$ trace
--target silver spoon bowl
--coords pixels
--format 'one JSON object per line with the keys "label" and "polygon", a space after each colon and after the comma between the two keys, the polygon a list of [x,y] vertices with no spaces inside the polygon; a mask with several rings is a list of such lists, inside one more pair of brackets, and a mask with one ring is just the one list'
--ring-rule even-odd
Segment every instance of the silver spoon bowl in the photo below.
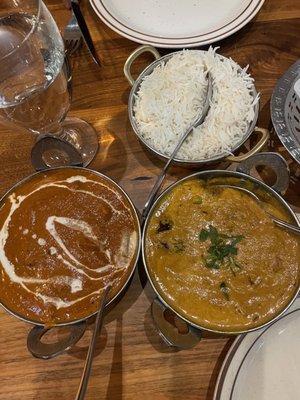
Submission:
{"label": "silver spoon bowl", "polygon": [[[300,235],[300,228],[296,226],[286,222],[273,216],[272,214],[265,210],[272,220],[276,225],[289,231],[290,231],[295,234]],[[224,188],[229,188],[238,190],[244,192],[250,196],[263,208],[263,203],[256,194],[249,190],[248,189],[237,186],[226,184],[217,184],[213,186]]]}

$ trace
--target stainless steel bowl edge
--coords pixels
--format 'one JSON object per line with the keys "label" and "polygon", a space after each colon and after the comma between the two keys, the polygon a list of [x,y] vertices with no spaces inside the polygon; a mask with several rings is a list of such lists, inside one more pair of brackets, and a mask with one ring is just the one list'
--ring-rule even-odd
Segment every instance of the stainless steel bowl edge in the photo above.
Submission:
{"label": "stainless steel bowl edge", "polygon": [[[160,160],[166,161],[170,157],[152,147],[140,134],[137,124],[135,120],[133,108],[134,108],[134,99],[144,78],[153,72],[154,68],[163,63],[168,61],[176,54],[182,53],[178,51],[166,55],[157,60],[154,61],[141,72],[131,89],[128,102],[128,112],[131,125],[138,139],[146,148],[152,154]],[[231,154],[225,152],[224,154],[218,155],[209,159],[195,160],[190,160],[174,158],[174,164],[188,168],[195,168],[222,160]],[[257,123],[259,111],[259,100],[254,107],[254,113],[255,113],[253,121],[249,125],[248,130],[242,140],[233,147],[232,152],[234,152],[245,143],[252,133]],[[257,91],[253,83],[252,95],[254,99],[257,95]],[[205,53],[205,50],[188,50],[191,51]],[[225,59],[227,57],[217,54],[221,59]]]}
{"label": "stainless steel bowl edge", "polygon": [[299,282],[297,291],[291,300],[287,305],[280,313],[270,320],[256,327],[249,329],[237,331],[224,331],[210,328],[199,325],[189,320],[174,309],[164,300],[158,291],[151,277],[148,267],[145,254],[145,242],[148,223],[156,207],[160,200],[176,186],[187,180],[195,178],[201,178],[205,179],[213,177],[234,177],[249,180],[253,182],[260,187],[269,192],[274,196],[289,213],[296,223],[300,228],[300,223],[294,212],[284,199],[273,189],[266,184],[251,176],[240,172],[221,170],[210,170],[208,171],[201,171],[190,175],[174,183],[164,190],[156,200],[151,208],[143,226],[142,237],[142,257],[146,273],[150,283],[156,295],[163,304],[189,325],[193,326],[193,327],[202,331],[206,331],[219,334],[232,335],[236,336],[237,335],[252,332],[264,327],[277,320],[292,304],[298,295],[300,287],[300,282]]}
{"label": "stainless steel bowl edge", "polygon": [[[40,175],[47,174],[48,171],[55,171],[65,169],[73,169],[77,171],[83,170],[88,171],[103,178],[107,179],[111,182],[118,187],[118,188],[124,195],[128,201],[131,207],[134,214],[136,221],[138,229],[138,242],[135,259],[133,264],[132,269],[126,281],[118,293],[106,304],[105,309],[109,309],[122,295],[126,289],[130,282],[136,269],[139,258],[141,247],[141,230],[140,219],[138,215],[137,210],[135,206],[129,196],[121,186],[112,179],[106,175],[94,170],[87,168],[72,166],[66,166],[62,167],[50,168],[46,170],[36,172],[26,177],[14,185],[1,197],[0,202],[0,208],[7,196],[15,190],[34,177]],[[11,310],[0,301],[0,306],[4,309],[10,314],[24,322],[37,326],[46,327],[45,324],[38,321],[35,321],[25,317]],[[52,327],[60,327],[71,326],[76,324],[87,320],[97,314],[97,310],[95,312],[83,318],[72,321],[65,323],[61,323],[50,326]]]}

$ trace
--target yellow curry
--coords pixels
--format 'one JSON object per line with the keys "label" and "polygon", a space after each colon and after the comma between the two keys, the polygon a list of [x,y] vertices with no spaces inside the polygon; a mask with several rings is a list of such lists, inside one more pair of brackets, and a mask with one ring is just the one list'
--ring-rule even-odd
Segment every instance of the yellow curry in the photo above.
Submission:
{"label": "yellow curry", "polygon": [[[220,188],[195,178],[183,182],[175,187],[161,199],[148,222],[145,243],[145,254],[148,271],[157,290],[163,299],[177,312],[191,322],[206,328],[224,332],[234,332],[251,329],[270,320],[282,310],[291,300],[298,288],[300,253],[299,239],[294,235],[275,225],[266,211],[250,196],[236,189]],[[272,200],[267,205],[269,212],[278,217],[287,220],[290,215]]]}

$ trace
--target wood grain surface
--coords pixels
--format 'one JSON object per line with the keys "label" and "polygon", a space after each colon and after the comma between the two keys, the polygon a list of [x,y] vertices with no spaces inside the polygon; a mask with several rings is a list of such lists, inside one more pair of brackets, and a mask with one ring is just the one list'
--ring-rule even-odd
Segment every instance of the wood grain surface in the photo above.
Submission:
{"label": "wood grain surface", "polygon": [[[219,369],[232,341],[228,338],[208,335],[193,350],[173,351],[164,344],[154,329],[149,310],[153,295],[148,283],[144,288],[137,273],[124,297],[106,318],[102,335],[98,344],[86,399],[129,400],[161,400],[190,399],[211,400]],[[74,91],[71,114],[89,121],[99,133],[100,150],[90,167],[106,174],[117,181],[129,194],[140,211],[161,165],[142,148],[131,129],[127,113],[127,102],[130,88],[123,75],[124,61],[138,45],[121,37],[105,26],[96,16],[86,0],[82,0],[81,4],[103,65],[101,70],[93,63],[86,48],[82,47],[72,58]],[[261,96],[260,126],[271,128],[269,105],[272,91],[277,80],[300,55],[300,0],[267,0],[256,18],[238,33],[219,43],[221,53],[234,59],[243,66],[248,64]],[[26,350],[26,336],[31,327],[0,310],[0,400],[69,400],[74,399],[79,383],[90,337],[90,332],[68,353],[49,361],[34,359]],[[18,128],[10,129],[1,124],[0,156],[0,174],[1,194],[22,178],[33,172],[30,162],[30,151],[35,139],[31,134]],[[300,206],[299,168],[288,156],[273,134],[270,147],[283,153],[290,165],[292,179],[287,198],[295,208]],[[64,7],[63,0],[49,0],[45,2],[62,30],[70,17],[70,12]],[[173,167],[166,184],[188,174],[188,170]],[[135,73],[141,71],[151,60],[151,56],[143,55],[135,64]],[[63,335],[59,331],[47,340],[52,340]],[[266,179],[271,179],[269,173],[262,173]]]}

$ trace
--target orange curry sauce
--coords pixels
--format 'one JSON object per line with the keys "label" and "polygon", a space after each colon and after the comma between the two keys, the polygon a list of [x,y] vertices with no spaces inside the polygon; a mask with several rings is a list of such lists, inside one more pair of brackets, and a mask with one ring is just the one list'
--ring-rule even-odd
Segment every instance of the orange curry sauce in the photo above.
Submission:
{"label": "orange curry sauce", "polygon": [[24,182],[6,196],[0,210],[0,300],[5,307],[24,318],[49,325],[69,322],[86,317],[97,310],[101,294],[108,283],[113,285],[108,297],[113,298],[122,288],[130,276],[137,257],[139,234],[137,217],[133,208],[124,194],[112,181],[88,170],[69,168],[51,170],[35,175]]}
{"label": "orange curry sauce", "polygon": [[[191,179],[177,185],[161,199],[148,222],[145,243],[145,252],[147,267],[157,290],[165,301],[177,312],[192,323],[211,329],[224,332],[235,332],[254,328],[270,320],[288,305],[298,289],[299,281],[300,248],[299,238],[276,226],[263,208],[248,195],[238,190],[227,188],[213,188],[198,179]],[[267,208],[279,218],[288,219],[287,212],[269,203]]]}

